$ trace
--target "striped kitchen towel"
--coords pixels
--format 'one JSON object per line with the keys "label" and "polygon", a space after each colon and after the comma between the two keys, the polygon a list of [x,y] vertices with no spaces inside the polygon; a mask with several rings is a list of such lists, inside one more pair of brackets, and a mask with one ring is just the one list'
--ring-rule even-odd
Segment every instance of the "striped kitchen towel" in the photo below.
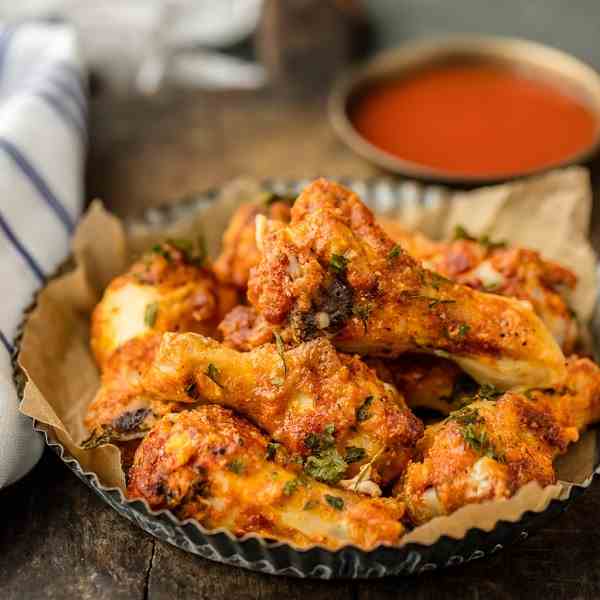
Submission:
{"label": "striped kitchen towel", "polygon": [[16,393],[12,382],[11,357],[15,333],[25,307],[32,301],[33,295],[68,252],[69,239],[82,206],[84,161],[86,146],[87,101],[83,66],[74,31],[66,24],[30,23],[0,27],[0,367],[0,488],[17,480],[34,466],[43,451],[40,436],[32,431],[32,422],[18,412]]}

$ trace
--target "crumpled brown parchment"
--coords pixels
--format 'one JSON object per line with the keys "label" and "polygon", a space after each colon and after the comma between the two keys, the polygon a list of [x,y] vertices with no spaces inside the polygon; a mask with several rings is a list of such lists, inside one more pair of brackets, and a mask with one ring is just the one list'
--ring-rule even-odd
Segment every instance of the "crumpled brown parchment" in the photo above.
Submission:
{"label": "crumpled brown parchment", "polygon": [[[121,469],[119,449],[110,445],[85,451],[79,446],[88,434],[83,424],[85,412],[99,385],[99,375],[89,348],[89,320],[92,309],[110,280],[124,271],[134,256],[160,239],[204,234],[212,258],[218,253],[221,235],[232,213],[239,204],[252,199],[260,192],[260,186],[251,180],[237,180],[225,187],[216,202],[201,213],[189,215],[169,226],[125,225],[94,202],[80,222],[72,245],[76,266],[72,271],[52,280],[38,296],[36,306],[28,318],[22,341],[19,361],[28,378],[21,407],[23,413],[51,427],[56,437],[81,464],[84,470],[95,472],[104,486],[124,488],[124,475]],[[393,214],[409,227],[419,228],[434,238],[448,237],[457,223],[476,235],[484,234],[533,248],[573,269],[579,277],[579,287],[572,303],[580,318],[589,321],[596,298],[596,259],[587,239],[591,207],[591,193],[588,174],[585,169],[574,167],[524,181],[459,193],[443,192],[425,206],[412,202],[403,203]],[[467,506],[446,517],[440,517],[410,532],[401,542],[433,543],[443,534],[460,539],[471,526],[490,531],[499,519],[517,521],[526,510],[541,511],[551,500],[568,494],[569,486],[589,480],[596,462],[597,445],[595,431],[590,431],[557,462],[560,483],[542,489],[535,483],[528,484],[509,500]]]}

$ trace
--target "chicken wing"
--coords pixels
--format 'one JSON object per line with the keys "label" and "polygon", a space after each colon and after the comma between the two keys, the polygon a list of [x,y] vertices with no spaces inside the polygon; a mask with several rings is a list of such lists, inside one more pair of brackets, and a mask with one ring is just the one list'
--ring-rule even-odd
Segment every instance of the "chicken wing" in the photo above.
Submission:
{"label": "chicken wing", "polygon": [[253,307],[240,305],[236,307],[226,315],[223,321],[219,324],[218,329],[224,344],[231,348],[242,351],[249,351],[273,340],[274,330],[273,326],[266,321]]}
{"label": "chicken wing", "polygon": [[543,258],[537,251],[521,248],[510,248],[506,243],[490,240],[487,236],[475,240],[463,227],[457,227],[454,241],[444,243],[430,241],[422,233],[405,231],[397,222],[385,220],[381,223],[385,231],[411,255],[426,267],[449,279],[478,290],[492,292],[499,295],[514,297],[528,302],[550,330],[564,353],[572,353],[579,338],[579,326],[575,315],[570,307],[570,296],[576,285],[578,279],[572,271],[554,262]]}
{"label": "chicken wing", "polygon": [[292,220],[289,226],[272,225],[261,235],[263,258],[250,276],[248,298],[269,323],[279,326],[282,339],[298,343],[326,334],[340,350],[374,356],[393,357],[409,351],[436,354],[453,360],[477,380],[507,388],[515,386],[549,386],[564,378],[564,357],[549,331],[526,303],[518,300],[480,292],[452,282],[434,272],[424,269],[376,225],[372,214],[356,195],[339,185],[319,179],[306,188],[292,208]]}
{"label": "chicken wing", "polygon": [[287,223],[290,218],[290,206],[293,202],[293,198],[280,197],[273,194],[266,194],[266,198],[253,202],[242,204],[233,215],[223,236],[221,253],[214,265],[215,272],[220,281],[233,285],[245,291],[247,284],[250,269],[260,262],[260,252],[257,247],[255,235],[255,221],[258,214],[270,219]]}
{"label": "chicken wing", "polygon": [[404,530],[400,521],[404,511],[402,503],[390,498],[369,498],[359,494],[334,488],[297,473],[279,457],[276,445],[271,443],[253,426],[227,409],[217,406],[205,406],[197,409],[167,416],[157,423],[138,448],[129,476],[127,495],[131,498],[142,498],[154,509],[169,508],[181,519],[193,518],[209,529],[224,527],[238,536],[250,533],[293,543],[301,547],[319,544],[332,549],[351,543],[367,550],[379,544],[398,542]]}
{"label": "chicken wing", "polygon": [[174,331],[195,331],[208,335],[216,334],[216,327],[226,313],[237,304],[237,292],[232,288],[218,284],[212,272],[204,263],[204,255],[185,240],[171,240],[155,247],[132,266],[127,273],[114,279],[106,289],[102,299],[96,307],[92,315],[91,346],[99,366],[103,368],[112,353],[127,340],[153,332]]}
{"label": "chicken wing", "polygon": [[454,363],[445,359],[427,355],[407,354],[393,360],[369,359],[364,361],[373,369],[381,380],[395,386],[411,409],[417,409],[422,408],[434,410],[446,415],[462,406],[473,399],[480,387],[472,378],[465,373]]}
{"label": "chicken wing", "polygon": [[[329,341],[321,338],[285,351],[280,339],[277,344],[267,344],[250,352],[240,353],[212,340],[196,334],[167,334],[163,334],[163,340],[155,360],[142,379],[143,391],[158,399],[176,402],[208,402],[230,407],[252,420],[295,456],[307,474],[328,483],[355,478],[363,468],[361,478],[377,484],[386,483],[402,472],[410,456],[412,448],[422,434],[422,423],[412,414],[394,388],[379,381],[371,370],[357,358],[337,353]],[[374,486],[368,484],[362,488],[378,493]]]}
{"label": "chicken wing", "polygon": [[508,392],[495,400],[478,400],[458,411],[454,412],[443,422],[427,427],[423,438],[419,441],[417,458],[409,466],[394,490],[395,494],[406,503],[411,520],[418,525],[436,516],[448,514],[467,504],[510,497],[527,482],[536,481],[542,486],[554,483],[557,479],[552,460],[566,451],[568,445],[578,439],[579,431],[600,418],[600,368],[589,360],[571,356],[567,363],[567,376],[564,384],[547,390],[530,390],[523,394]]}
{"label": "chicken wing", "polygon": [[91,435],[82,445],[89,448],[108,443],[117,443],[139,438],[144,436],[160,417],[169,412],[175,412],[184,408],[189,408],[189,403],[181,404],[173,402],[158,401],[142,390],[141,383],[141,375],[151,364],[159,347],[162,334],[153,333],[137,337],[127,341],[116,349],[107,360],[102,375],[100,388],[88,409],[84,422]]}

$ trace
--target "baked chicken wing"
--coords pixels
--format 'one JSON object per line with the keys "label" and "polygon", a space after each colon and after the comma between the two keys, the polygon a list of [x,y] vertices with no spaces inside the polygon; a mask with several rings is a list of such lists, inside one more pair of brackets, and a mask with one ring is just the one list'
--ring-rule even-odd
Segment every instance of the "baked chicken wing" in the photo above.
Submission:
{"label": "baked chicken wing", "polygon": [[143,391],[141,384],[141,375],[153,361],[161,341],[162,334],[153,333],[128,340],[116,349],[105,362],[101,377],[101,386],[88,408],[84,422],[91,435],[82,445],[89,448],[108,443],[118,443],[143,437],[158,419],[169,412],[174,412],[190,407],[189,403],[182,404],[157,400]]}
{"label": "baked chicken wing", "polygon": [[254,533],[264,537],[287,541],[303,547],[319,544],[333,550],[348,543],[367,549],[379,544],[398,542],[404,531],[400,521],[404,511],[402,503],[390,498],[369,498],[353,492],[334,488],[297,473],[280,458],[276,445],[271,443],[250,423],[219,406],[205,406],[197,409],[166,416],[158,422],[138,448],[129,476],[127,495],[131,498],[142,498],[154,509],[169,508],[181,519],[193,518],[209,529],[224,527],[238,536]]}
{"label": "baked chicken wing", "polygon": [[397,222],[384,220],[381,224],[385,231],[412,256],[422,262],[423,266],[447,278],[475,289],[527,301],[553,334],[565,354],[572,354],[579,337],[579,328],[577,320],[569,304],[571,294],[577,283],[576,275],[570,270],[552,261],[543,258],[537,251],[521,248],[512,248],[502,241],[497,242],[485,237],[474,239],[463,227],[457,227],[454,240],[450,242],[433,242],[420,233],[405,231]]}
{"label": "baked chicken wing", "polygon": [[[338,483],[350,487],[360,483],[360,491],[379,494],[376,484],[386,483],[401,473],[406,465],[414,445],[422,434],[422,424],[411,412],[395,389],[380,382],[372,371],[357,358],[337,353],[329,341],[320,338],[285,351],[279,339],[277,344],[267,344],[250,352],[240,353],[212,340],[196,334],[166,334],[163,338],[157,357],[142,378],[143,391],[156,398],[171,402],[210,402],[234,409],[251,420],[294,455],[307,474],[328,483]],[[361,480],[352,482],[359,475]]]}
{"label": "baked chicken wing", "polygon": [[212,272],[204,263],[204,257],[200,251],[184,240],[173,240],[156,246],[132,266],[127,273],[114,279],[108,287],[92,315],[91,346],[99,366],[103,368],[111,354],[127,340],[154,332],[175,331],[194,331],[208,335],[216,334],[216,327],[223,317],[237,302],[237,292],[226,286],[218,284]]}
{"label": "baked chicken wing", "polygon": [[408,351],[435,354],[452,359],[477,380],[506,388],[517,386],[549,386],[564,378],[564,357],[549,331],[527,304],[515,299],[480,292],[450,281],[434,272],[425,269],[389,238],[375,222],[372,214],[353,192],[326,180],[318,180],[307,187],[294,204],[290,226],[269,223],[262,237],[263,258],[250,276],[248,297],[265,319],[278,327],[283,340],[297,343],[326,335],[342,351],[392,358]]}
{"label": "baked chicken wing", "polygon": [[536,481],[542,486],[555,483],[556,477],[553,461],[557,455],[564,453],[570,443],[577,441],[580,431],[600,418],[600,368],[589,360],[573,357],[567,361],[567,376],[564,384],[547,390],[533,389],[523,394],[508,392],[494,400],[477,400],[458,411],[454,412],[443,422],[427,427],[423,438],[419,441],[417,458],[411,463],[395,488],[396,495],[406,503],[409,516],[415,524],[421,524],[438,515],[446,515],[467,504],[510,497],[527,482]]}
{"label": "baked chicken wing", "polygon": [[267,193],[264,198],[257,201],[242,204],[233,215],[223,236],[221,253],[214,265],[215,272],[220,281],[233,285],[245,291],[247,284],[250,269],[260,262],[261,255],[256,243],[255,233],[256,229],[255,221],[258,215],[277,221],[289,222],[290,216],[290,206],[294,199],[281,197]]}

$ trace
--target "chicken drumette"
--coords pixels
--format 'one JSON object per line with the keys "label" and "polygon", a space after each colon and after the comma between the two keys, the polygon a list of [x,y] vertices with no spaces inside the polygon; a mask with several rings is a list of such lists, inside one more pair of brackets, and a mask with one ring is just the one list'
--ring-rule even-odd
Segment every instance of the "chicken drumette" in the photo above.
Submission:
{"label": "chicken drumette", "polygon": [[323,481],[349,487],[361,484],[357,489],[376,495],[379,491],[376,484],[385,484],[402,472],[423,429],[421,422],[413,415],[394,388],[379,381],[372,370],[355,357],[338,354],[327,339],[317,339],[285,351],[280,339],[277,344],[267,344],[250,352],[241,353],[197,334],[167,334],[163,338],[157,357],[141,379],[144,392],[157,399],[169,402],[208,402],[230,407],[252,420],[292,454],[307,474]]}
{"label": "chicken drumette", "polygon": [[239,537],[248,533],[290,542],[302,547],[318,544],[334,549],[346,544],[353,544],[366,549],[382,543],[396,543],[405,531],[400,521],[404,512],[403,503],[391,498],[372,498],[326,485],[304,475],[299,475],[294,465],[289,465],[277,445],[269,442],[254,426],[220,406],[205,406],[173,415],[168,415],[159,421],[137,449],[130,473],[127,495],[131,498],[142,498],[154,509],[169,508],[181,519],[193,518],[209,529],[224,527]]}
{"label": "chicken drumette", "polygon": [[201,249],[184,240],[172,240],[156,246],[133,265],[128,272],[116,278],[110,283],[92,315],[91,345],[98,364],[102,369],[113,352],[128,340],[155,332],[174,331],[193,331],[209,335],[216,333],[216,327],[223,317],[237,302],[237,292],[232,288],[218,283],[213,273],[207,265]]}
{"label": "chicken drumette", "polygon": [[527,301],[549,329],[564,352],[568,354],[573,352],[579,336],[578,322],[569,304],[570,297],[577,283],[576,275],[570,270],[552,261],[545,259],[535,250],[512,247],[501,241],[494,241],[485,236],[475,240],[463,227],[457,227],[454,240],[450,242],[433,242],[420,233],[406,231],[396,221],[382,220],[381,225],[392,239],[427,268],[447,278],[475,289]]}
{"label": "chicken drumette", "polygon": [[434,354],[452,359],[477,380],[508,388],[515,386],[549,386],[564,378],[564,357],[549,331],[526,303],[514,299],[477,291],[449,280],[424,268],[389,238],[375,222],[372,214],[354,193],[334,183],[320,179],[306,188],[293,206],[290,226],[270,222],[261,236],[263,257],[250,276],[248,298],[267,321],[277,326],[283,339],[295,343],[327,335],[339,349],[371,356],[394,357],[409,351]]}
{"label": "chicken drumette", "polygon": [[423,438],[419,441],[417,458],[411,463],[395,488],[395,494],[406,503],[409,516],[415,524],[421,524],[436,516],[449,514],[464,505],[489,500],[508,498],[527,482],[536,481],[542,486],[553,484],[557,480],[552,460],[566,451],[568,445],[578,439],[580,431],[600,418],[600,368],[588,359],[572,357],[567,362],[567,376],[564,384],[548,389],[531,389],[524,393],[508,392],[494,399],[479,399],[458,411],[454,412],[443,422],[427,427]]}
{"label": "chicken drumette", "polygon": [[257,216],[263,216],[276,221],[289,222],[290,216],[290,206],[293,202],[293,198],[281,197],[266,192],[265,197],[254,202],[249,202],[241,205],[233,215],[223,236],[221,253],[214,265],[215,272],[220,281],[233,285],[245,292],[250,269],[260,262],[261,253],[257,247],[255,234],[256,228],[255,222]]}

